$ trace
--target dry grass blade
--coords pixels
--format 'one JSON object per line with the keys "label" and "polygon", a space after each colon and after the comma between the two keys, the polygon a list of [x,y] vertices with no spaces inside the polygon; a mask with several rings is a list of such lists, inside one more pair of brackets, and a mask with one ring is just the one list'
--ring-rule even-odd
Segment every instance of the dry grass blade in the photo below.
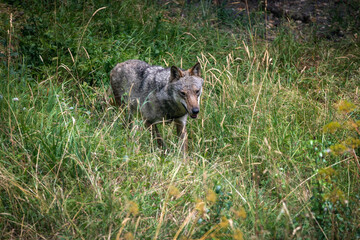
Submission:
{"label": "dry grass blade", "polygon": [[195,214],[196,213],[196,209],[195,209],[191,211],[180,226],[173,239],[173,240],[177,240],[177,239],[187,224],[189,224],[189,223]]}
{"label": "dry grass blade", "polygon": [[79,52],[83,38],[86,31],[93,17],[100,11],[104,9],[106,9],[106,7],[102,7],[98,9],[97,9],[92,15],[86,25],[83,31],[79,41],[78,44],[75,61],[76,63],[79,53]]}

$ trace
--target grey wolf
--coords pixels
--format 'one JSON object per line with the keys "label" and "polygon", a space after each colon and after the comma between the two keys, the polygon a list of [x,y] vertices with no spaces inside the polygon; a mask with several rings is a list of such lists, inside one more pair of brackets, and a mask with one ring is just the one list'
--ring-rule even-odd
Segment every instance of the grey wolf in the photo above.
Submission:
{"label": "grey wolf", "polygon": [[159,66],[153,66],[143,61],[137,60],[129,60],[118,64],[113,69],[110,74],[111,87],[117,104],[121,106],[128,104],[130,111],[130,115],[139,112],[144,120],[147,127],[150,128],[157,141],[160,146],[165,147],[164,143],[156,125],[164,121],[169,122],[174,122],[176,127],[177,133],[182,141],[181,148],[185,154],[187,150],[187,135],[186,126],[188,114],[192,118],[197,118],[200,111],[200,97],[202,93],[202,86],[204,81],[201,77],[201,68],[198,62],[190,69],[184,70],[174,66],[167,68]]}

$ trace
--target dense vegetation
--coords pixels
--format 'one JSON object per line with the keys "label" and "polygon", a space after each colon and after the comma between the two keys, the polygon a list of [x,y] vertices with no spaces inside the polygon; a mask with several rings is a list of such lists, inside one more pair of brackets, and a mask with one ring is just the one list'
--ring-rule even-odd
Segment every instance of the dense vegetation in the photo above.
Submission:
{"label": "dense vegetation", "polygon": [[[313,32],[316,27],[309,25],[304,38],[294,32],[291,21],[278,28],[274,41],[264,41],[264,20],[258,12],[233,18],[224,7],[214,7],[210,1],[193,1],[189,7],[181,1],[68,1],[11,1],[1,4],[0,107],[0,239],[234,239],[360,239],[360,171],[359,160],[360,98],[360,42],[358,33],[354,32],[336,41],[318,38]],[[113,102],[108,94],[110,69],[117,63],[128,59],[140,59],[156,65],[190,67],[199,60],[205,82],[199,119],[188,121],[189,141],[188,157],[185,162],[179,152],[178,140],[172,126],[160,127],[169,149],[166,153],[159,149],[140,119],[135,119],[132,129],[125,128],[126,115]]]}

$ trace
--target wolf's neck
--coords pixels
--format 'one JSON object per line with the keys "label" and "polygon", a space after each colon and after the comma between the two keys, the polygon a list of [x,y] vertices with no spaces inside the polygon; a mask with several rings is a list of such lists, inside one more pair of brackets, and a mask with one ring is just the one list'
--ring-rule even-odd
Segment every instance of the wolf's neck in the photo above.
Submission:
{"label": "wolf's neck", "polygon": [[171,95],[172,91],[169,85],[166,85],[164,88],[159,91],[157,95],[157,99],[161,102],[161,106],[163,106],[162,110],[169,119],[173,118],[177,118],[182,116],[186,114],[187,113],[185,109],[180,102],[176,100],[172,94]]}
{"label": "wolf's neck", "polygon": [[166,85],[161,89],[157,92],[157,96],[158,100],[163,101],[170,102],[168,103],[175,102],[176,102],[171,93],[171,90],[168,84]]}

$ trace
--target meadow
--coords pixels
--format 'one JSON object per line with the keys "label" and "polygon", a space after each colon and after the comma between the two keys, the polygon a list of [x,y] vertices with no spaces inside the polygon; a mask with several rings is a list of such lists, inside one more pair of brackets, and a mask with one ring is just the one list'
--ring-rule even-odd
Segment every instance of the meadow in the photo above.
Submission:
{"label": "meadow", "polygon": [[[211,1],[195,1],[189,6],[182,1],[71,1],[16,1],[1,2],[0,68],[0,239],[270,239],[360,239],[360,167],[359,163],[360,131],[360,32],[354,32],[336,40],[316,36],[316,25],[308,25],[305,36],[298,33],[291,20],[284,20],[284,24],[277,28],[274,41],[265,40],[264,16],[257,12],[232,17],[225,8],[213,6]],[[109,73],[115,64],[130,59],[141,59],[153,65],[191,67],[199,60],[205,80],[199,118],[188,120],[189,148],[187,159],[183,159],[173,126],[164,124],[160,128],[168,147],[166,152],[159,148],[141,118],[134,119],[132,128],[123,127],[127,117],[124,110],[116,106],[109,94]]]}

